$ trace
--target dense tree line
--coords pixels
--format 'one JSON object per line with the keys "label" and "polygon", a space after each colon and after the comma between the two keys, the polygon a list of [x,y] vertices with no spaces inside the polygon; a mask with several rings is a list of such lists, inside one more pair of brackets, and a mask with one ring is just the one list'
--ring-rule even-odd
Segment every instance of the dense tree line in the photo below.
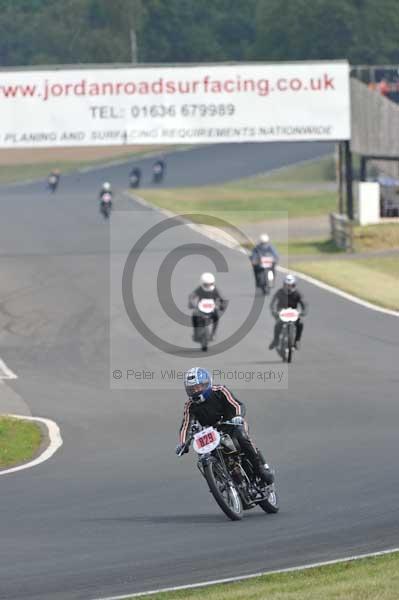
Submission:
{"label": "dense tree line", "polygon": [[191,62],[253,60],[267,61],[348,58],[353,64],[366,63],[399,63],[399,47],[397,43],[399,27],[398,0],[283,0],[0,0],[0,66],[55,64],[130,62],[136,51],[139,62]]}

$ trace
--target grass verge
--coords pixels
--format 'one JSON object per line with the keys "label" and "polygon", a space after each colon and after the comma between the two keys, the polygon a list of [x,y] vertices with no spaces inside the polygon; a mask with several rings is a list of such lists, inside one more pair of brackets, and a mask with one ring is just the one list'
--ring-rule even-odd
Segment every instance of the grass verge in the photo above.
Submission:
{"label": "grass verge", "polygon": [[73,171],[96,163],[96,161],[87,163],[59,162],[54,161],[54,162],[39,164],[15,165],[0,166],[0,183],[2,184],[28,181],[32,179],[38,179],[47,177],[51,170],[56,168],[60,169],[62,175]]}
{"label": "grass verge", "polygon": [[[360,227],[356,226],[354,230],[354,250],[357,252],[371,252],[381,250],[399,250],[399,220],[398,223],[391,223]],[[292,254],[297,255],[342,253],[343,251],[336,246],[333,240],[329,239],[319,240],[298,240],[294,239],[288,241],[288,244],[275,244],[282,254]]]}
{"label": "grass verge", "polygon": [[29,461],[38,452],[42,439],[41,430],[37,424],[32,422],[8,417],[0,417],[0,469],[3,469],[18,465]]}
{"label": "grass verge", "polygon": [[[322,240],[293,240],[286,243],[280,242],[276,242],[274,245],[279,254],[285,256],[294,255],[295,258],[302,255],[318,255],[322,256],[325,254],[341,254],[345,251],[336,246],[334,241],[330,239],[324,239]],[[253,245],[245,242],[241,245],[249,250],[253,250]]]}
{"label": "grass verge", "polygon": [[251,187],[267,187],[268,184],[320,184],[331,183],[336,180],[335,164],[335,160],[333,156],[326,156],[328,157],[309,161],[305,161],[299,164],[278,169],[269,173],[259,175],[241,180]]}
{"label": "grass verge", "polygon": [[223,186],[168,189],[141,189],[139,195],[152,204],[179,214],[194,212],[208,215],[221,216],[221,211],[234,224],[246,223],[281,218],[288,214],[289,218],[316,216],[326,214],[336,207],[336,194],[330,191],[318,190],[305,191],[301,190],[273,190],[244,188],[239,185],[230,184]]}
{"label": "grass verge", "polygon": [[378,257],[365,259],[339,260],[310,261],[301,263],[295,261],[291,263],[292,268],[316,278],[322,281],[368,301],[390,309],[399,310],[399,261],[396,255],[392,257]]}
{"label": "grass verge", "polygon": [[384,556],[320,567],[294,572],[269,575],[241,582],[167,593],[161,593],[144,597],[153,600],[221,600],[377,600],[397,600],[399,585],[399,553],[393,553]]}
{"label": "grass verge", "polygon": [[397,223],[384,223],[376,225],[362,226],[355,226],[354,231],[354,242],[355,250],[358,251],[381,250],[395,248],[399,248],[399,219]]}
{"label": "grass verge", "polygon": [[277,243],[276,246],[279,252],[284,255],[318,255],[343,253],[344,251],[338,248],[333,240],[326,239],[324,240],[297,240],[289,241],[286,245]]}

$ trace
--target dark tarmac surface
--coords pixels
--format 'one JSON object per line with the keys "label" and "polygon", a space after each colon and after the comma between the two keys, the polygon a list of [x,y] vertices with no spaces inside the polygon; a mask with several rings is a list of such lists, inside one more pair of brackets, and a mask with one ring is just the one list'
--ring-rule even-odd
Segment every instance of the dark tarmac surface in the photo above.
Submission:
{"label": "dark tarmac surface", "polygon": [[[399,482],[397,473],[399,405],[398,400],[398,319],[366,309],[305,283],[300,284],[311,306],[306,320],[303,347],[290,368],[287,390],[230,384],[247,406],[251,434],[277,469],[282,511],[276,516],[252,509],[239,524],[229,522],[214,502],[196,468],[193,453],[180,460],[173,454],[185,396],[180,382],[161,390],[159,383],[134,389],[110,389],[109,371],[122,359],[140,368],[184,367],[193,362],[220,369],[280,369],[276,353],[266,350],[273,326],[266,305],[256,327],[234,348],[215,357],[170,357],[145,341],[132,329],[126,330],[124,318],[110,300],[109,226],[99,218],[96,195],[99,182],[109,179],[122,190],[127,168],[117,167],[64,178],[57,194],[51,197],[39,183],[0,189],[0,271],[0,356],[20,378],[11,386],[33,414],[54,419],[61,428],[65,446],[49,461],[36,468],[0,478],[0,599],[10,600],[85,600],[304,564],[399,546]],[[210,183],[250,174],[323,153],[322,145],[245,145],[204,148],[168,157],[167,185]],[[222,290],[233,300],[219,329],[221,339],[253,300],[252,279],[245,257],[225,249],[231,272],[220,275]],[[144,293],[151,291],[152,272],[170,249],[191,242],[214,244],[185,226],[159,239],[143,259],[147,276],[142,285]],[[128,210],[133,220],[120,225],[120,246],[111,257],[111,268],[126,249],[128,224],[133,242],[158,215],[141,209],[121,193],[116,194],[113,228],[121,210]],[[172,341],[191,346],[189,332],[161,314],[155,295],[147,293],[147,309],[152,328]],[[206,260],[194,256],[175,270],[173,289],[180,292],[182,308]]]}

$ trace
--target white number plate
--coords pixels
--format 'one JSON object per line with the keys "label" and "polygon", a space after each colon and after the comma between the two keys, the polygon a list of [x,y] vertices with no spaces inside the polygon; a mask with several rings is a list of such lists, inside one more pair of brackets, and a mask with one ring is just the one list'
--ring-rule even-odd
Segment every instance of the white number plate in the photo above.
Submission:
{"label": "white number plate", "polygon": [[204,454],[212,452],[219,445],[220,441],[220,436],[219,432],[212,427],[209,427],[194,435],[193,449],[199,454]]}
{"label": "white number plate", "polygon": [[198,309],[202,312],[206,314],[209,314],[215,311],[215,301],[212,299],[202,299],[198,304]]}
{"label": "white number plate", "polygon": [[297,321],[299,317],[299,313],[296,309],[288,308],[280,311],[279,316],[282,322],[293,322]]}
{"label": "white number plate", "polygon": [[261,257],[261,263],[262,267],[267,268],[272,267],[274,262],[274,261],[272,258],[268,257]]}

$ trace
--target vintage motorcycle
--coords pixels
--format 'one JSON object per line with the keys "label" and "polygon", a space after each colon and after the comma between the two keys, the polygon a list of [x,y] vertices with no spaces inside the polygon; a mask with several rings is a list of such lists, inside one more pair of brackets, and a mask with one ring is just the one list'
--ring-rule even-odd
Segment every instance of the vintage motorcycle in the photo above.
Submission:
{"label": "vintage motorcycle", "polygon": [[100,211],[104,218],[105,220],[109,219],[112,207],[112,194],[108,192],[106,192],[102,194],[100,202]]}
{"label": "vintage motorcycle", "polygon": [[283,360],[285,362],[291,363],[295,346],[296,334],[297,329],[296,324],[301,313],[296,309],[292,308],[285,308],[279,311],[279,318],[282,323],[282,325],[276,350]]}
{"label": "vintage motorcycle", "polygon": [[258,263],[257,280],[257,287],[261,288],[264,294],[264,295],[268,295],[271,289],[274,285],[274,272],[273,268],[275,263],[275,258],[271,255],[261,255]]}
{"label": "vintage motorcycle", "polygon": [[203,298],[198,300],[198,302],[194,311],[194,315],[196,319],[197,324],[194,330],[194,340],[200,343],[202,351],[207,351],[209,343],[212,338],[213,320],[213,316],[217,308],[216,302],[212,299]]}
{"label": "vintage motorcycle", "polygon": [[210,491],[218,505],[228,518],[234,521],[242,519],[244,510],[248,510],[258,506],[267,513],[277,513],[279,509],[279,501],[275,482],[268,486],[257,476],[250,462],[242,451],[237,440],[234,435],[235,424],[230,421],[221,421],[214,427],[202,427],[197,421],[192,426],[189,438],[179,454],[181,455],[188,451],[189,446],[193,441],[193,448],[198,455],[198,461],[197,465],[201,473],[206,480]]}
{"label": "vintage motorcycle", "polygon": [[48,187],[51,192],[51,193],[55,193],[57,189],[59,184],[60,177],[59,175],[55,173],[51,173],[48,177],[47,183]]}
{"label": "vintage motorcycle", "polygon": [[155,162],[152,168],[153,176],[153,182],[156,183],[161,183],[164,177],[165,173],[165,169],[166,169],[164,161],[160,160]]}
{"label": "vintage motorcycle", "polygon": [[135,168],[130,172],[129,179],[129,185],[131,189],[137,188],[140,186],[141,176],[141,172],[139,168]]}

